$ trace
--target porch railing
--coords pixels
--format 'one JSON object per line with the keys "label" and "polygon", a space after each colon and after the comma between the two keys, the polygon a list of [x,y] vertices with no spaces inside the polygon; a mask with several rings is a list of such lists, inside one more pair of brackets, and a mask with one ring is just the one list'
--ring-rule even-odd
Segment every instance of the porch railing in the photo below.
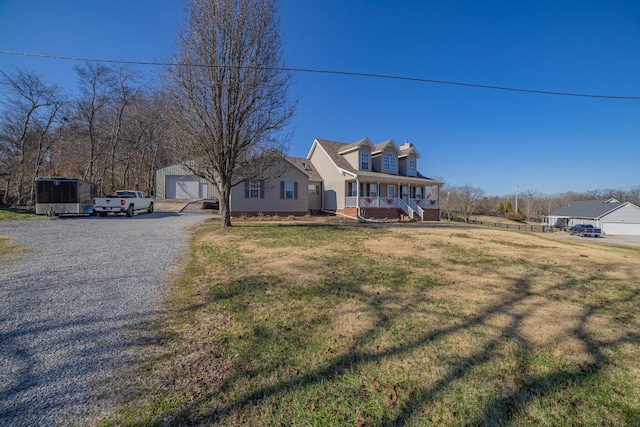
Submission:
{"label": "porch railing", "polygon": [[[408,204],[400,198],[378,197],[371,197],[361,196],[359,199],[359,206],[362,208],[402,208],[401,203]],[[414,211],[420,212],[421,217],[424,217],[424,209],[438,209],[438,204],[436,199],[412,199],[414,198],[408,200],[413,206]],[[354,196],[345,197],[345,207],[358,207],[358,197]]]}
{"label": "porch railing", "polygon": [[399,206],[403,212],[411,218],[413,218],[414,214],[414,209],[410,206],[402,199],[398,199],[399,205]]}
{"label": "porch railing", "polygon": [[[424,220],[424,210],[418,205],[414,199],[408,199],[407,203],[410,208],[417,213],[421,220]],[[410,215],[412,219],[413,217],[414,216]]]}

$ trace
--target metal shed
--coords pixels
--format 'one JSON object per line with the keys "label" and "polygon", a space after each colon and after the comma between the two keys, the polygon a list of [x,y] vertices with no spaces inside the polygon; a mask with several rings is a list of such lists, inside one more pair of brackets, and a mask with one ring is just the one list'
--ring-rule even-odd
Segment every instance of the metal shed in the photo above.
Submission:
{"label": "metal shed", "polygon": [[217,199],[217,192],[214,185],[202,178],[193,175],[187,168],[180,164],[173,164],[155,170],[155,186],[156,192],[155,197],[158,199]]}

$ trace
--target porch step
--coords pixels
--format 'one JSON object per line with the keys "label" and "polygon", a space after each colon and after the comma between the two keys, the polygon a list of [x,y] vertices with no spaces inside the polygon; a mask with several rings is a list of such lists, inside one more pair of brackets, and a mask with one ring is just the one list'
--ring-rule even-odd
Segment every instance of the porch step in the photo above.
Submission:
{"label": "porch step", "polygon": [[408,215],[404,213],[401,213],[400,219],[403,221],[408,221],[412,219],[416,220],[419,221],[420,219],[420,217],[418,215],[414,214],[413,218],[412,218]]}

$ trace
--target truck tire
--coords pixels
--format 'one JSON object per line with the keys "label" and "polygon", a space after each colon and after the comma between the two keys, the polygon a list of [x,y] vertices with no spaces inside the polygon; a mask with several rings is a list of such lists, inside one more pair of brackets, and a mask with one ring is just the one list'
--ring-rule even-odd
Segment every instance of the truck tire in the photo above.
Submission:
{"label": "truck tire", "polygon": [[147,211],[149,213],[153,213],[154,209],[154,207],[153,203],[151,203]]}
{"label": "truck tire", "polygon": [[127,209],[126,214],[127,217],[132,217],[134,214],[134,207],[131,203]]}

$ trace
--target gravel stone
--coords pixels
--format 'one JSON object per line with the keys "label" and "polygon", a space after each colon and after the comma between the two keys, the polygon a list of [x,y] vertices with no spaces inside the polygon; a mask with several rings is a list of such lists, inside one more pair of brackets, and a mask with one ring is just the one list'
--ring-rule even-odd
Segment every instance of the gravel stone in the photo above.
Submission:
{"label": "gravel stone", "polygon": [[124,216],[92,217],[69,217],[0,222],[0,235],[13,236],[13,241],[24,245],[28,250],[0,264],[0,426],[71,425],[89,425],[91,414],[96,412],[109,384],[119,366],[127,362],[124,354],[128,334],[159,311],[162,295],[170,285],[169,276],[181,251],[186,248],[189,226],[212,217],[204,214],[156,212],[152,214],[136,214],[132,219]]}

